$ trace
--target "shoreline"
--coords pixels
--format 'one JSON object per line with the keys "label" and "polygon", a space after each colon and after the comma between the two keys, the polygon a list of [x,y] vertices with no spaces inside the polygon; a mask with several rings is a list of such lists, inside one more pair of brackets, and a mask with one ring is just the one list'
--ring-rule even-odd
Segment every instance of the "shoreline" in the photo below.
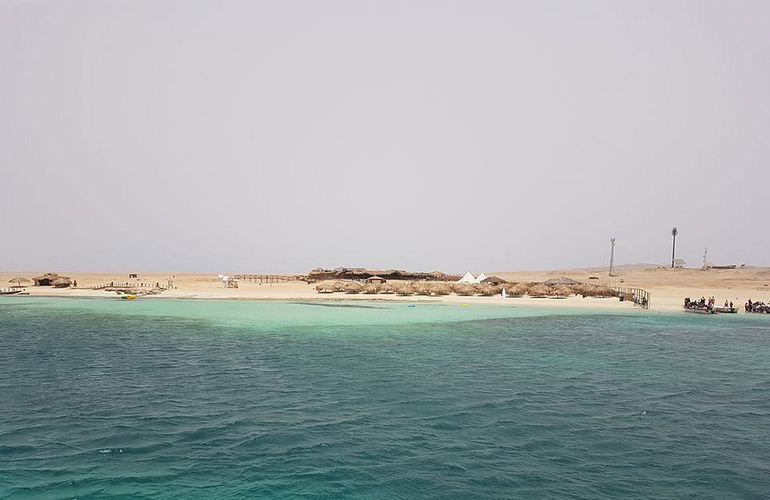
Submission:
{"label": "shoreline", "polygon": [[[171,279],[173,287],[157,295],[146,296],[141,299],[228,300],[321,301],[328,302],[359,301],[380,302],[472,304],[509,305],[554,308],[570,308],[626,311],[681,312],[684,297],[697,298],[715,296],[718,305],[731,300],[741,311],[737,314],[745,314],[742,310],[747,299],[770,302],[770,268],[753,268],[705,271],[692,269],[679,269],[653,268],[647,267],[619,269],[619,276],[608,278],[605,268],[564,270],[486,273],[514,282],[541,282],[556,277],[567,277],[582,282],[647,290],[651,294],[650,309],[643,309],[630,302],[621,302],[616,298],[581,297],[573,295],[566,298],[537,298],[526,296],[518,297],[441,295],[443,296],[329,293],[321,294],[315,290],[315,285],[300,281],[285,281],[266,283],[239,279],[238,288],[226,288],[213,274],[138,273],[138,278],[129,278],[127,274],[107,273],[63,273],[77,281],[78,288],[58,288],[34,286],[25,287],[29,294],[21,297],[82,298],[117,298],[117,293],[92,288],[109,282],[122,283],[130,279],[138,285],[160,283],[164,285]],[[44,273],[23,272],[0,272],[0,287],[10,287],[9,281],[17,277],[29,278]]]}

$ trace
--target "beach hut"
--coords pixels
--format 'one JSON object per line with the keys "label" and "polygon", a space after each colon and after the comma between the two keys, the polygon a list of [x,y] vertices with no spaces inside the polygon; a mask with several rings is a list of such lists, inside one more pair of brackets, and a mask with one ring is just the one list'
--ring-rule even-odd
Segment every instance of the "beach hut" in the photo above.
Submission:
{"label": "beach hut", "polygon": [[383,278],[379,276],[375,275],[375,276],[368,277],[366,280],[367,283],[374,283],[381,284],[386,282],[387,281]]}
{"label": "beach hut", "polygon": [[35,286],[52,286],[54,281],[60,278],[64,278],[69,279],[69,278],[61,276],[55,273],[46,273],[46,274],[32,278]]}

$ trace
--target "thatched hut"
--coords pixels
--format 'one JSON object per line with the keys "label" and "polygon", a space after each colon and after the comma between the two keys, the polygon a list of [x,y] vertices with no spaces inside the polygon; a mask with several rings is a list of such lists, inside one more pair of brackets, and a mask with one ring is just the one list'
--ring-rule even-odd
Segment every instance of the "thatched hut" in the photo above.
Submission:
{"label": "thatched hut", "polygon": [[538,283],[529,288],[528,293],[529,297],[546,297],[552,294],[551,288],[541,283]]}
{"label": "thatched hut", "polygon": [[382,284],[386,282],[385,278],[378,276],[373,276],[369,277],[366,279],[366,283],[371,283]]}
{"label": "thatched hut", "polygon": [[427,282],[418,282],[413,287],[414,291],[417,295],[430,296],[432,293],[432,285]]}
{"label": "thatched hut", "polygon": [[564,285],[561,285],[553,287],[552,292],[553,296],[561,298],[565,298],[572,294],[572,290],[570,286]]}
{"label": "thatched hut", "polygon": [[377,283],[368,283],[363,286],[362,292],[365,294],[375,294],[379,293],[380,289],[380,285]]}
{"label": "thatched hut", "polygon": [[58,278],[52,282],[52,286],[56,287],[57,288],[66,288],[71,286],[72,284],[72,280],[67,277],[60,277]]}
{"label": "thatched hut", "polygon": [[34,282],[35,286],[53,286],[53,282],[60,278],[70,279],[67,277],[61,276],[56,273],[46,273],[46,274],[32,278]]}
{"label": "thatched hut", "polygon": [[380,293],[387,294],[391,294],[395,293],[395,289],[392,283],[388,282],[386,282],[380,285],[379,284],[379,289]]}

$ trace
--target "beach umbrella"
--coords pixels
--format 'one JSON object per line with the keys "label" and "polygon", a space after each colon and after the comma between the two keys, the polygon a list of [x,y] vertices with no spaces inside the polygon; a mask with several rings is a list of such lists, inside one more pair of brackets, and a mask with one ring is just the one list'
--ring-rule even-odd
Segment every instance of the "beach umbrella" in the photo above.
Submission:
{"label": "beach umbrella", "polygon": [[450,285],[444,282],[440,282],[438,283],[434,283],[431,287],[432,293],[437,296],[448,295],[453,291]]}
{"label": "beach umbrella", "polygon": [[52,282],[53,287],[61,287],[59,288],[67,287],[71,286],[72,283],[70,279],[65,277],[60,277]]}
{"label": "beach umbrella", "polygon": [[530,288],[528,294],[532,297],[543,297],[551,295],[551,288],[543,284],[536,284]]}
{"label": "beach umbrella", "polygon": [[29,283],[30,281],[29,279],[21,277],[17,277],[10,280],[9,279],[9,283],[17,283],[20,287],[22,284],[23,283]]}
{"label": "beach umbrella", "polygon": [[344,292],[350,294],[356,294],[362,292],[364,286],[360,283],[350,281],[352,282],[345,282],[344,287]]}

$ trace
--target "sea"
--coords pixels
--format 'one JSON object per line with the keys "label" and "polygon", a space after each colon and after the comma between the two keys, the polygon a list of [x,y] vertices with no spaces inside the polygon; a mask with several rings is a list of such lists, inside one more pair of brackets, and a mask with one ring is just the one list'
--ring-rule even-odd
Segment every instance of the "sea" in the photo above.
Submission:
{"label": "sea", "polygon": [[571,499],[670,498],[725,499],[770,497],[770,316],[694,315],[635,310],[625,312],[563,308],[502,305],[390,302],[313,302],[149,299],[140,300],[9,297],[0,299],[0,498],[69,499],[222,499],[237,498],[384,499],[567,498]]}

